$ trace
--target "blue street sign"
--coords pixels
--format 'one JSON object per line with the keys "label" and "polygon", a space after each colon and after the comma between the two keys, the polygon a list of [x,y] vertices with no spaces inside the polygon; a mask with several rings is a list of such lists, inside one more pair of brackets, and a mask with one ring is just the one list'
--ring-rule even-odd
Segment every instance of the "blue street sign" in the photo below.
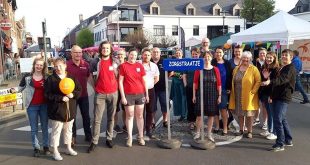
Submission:
{"label": "blue street sign", "polygon": [[204,60],[200,58],[198,59],[191,59],[185,58],[183,59],[164,59],[163,64],[164,70],[167,71],[178,71],[195,70],[203,70],[204,66]]}

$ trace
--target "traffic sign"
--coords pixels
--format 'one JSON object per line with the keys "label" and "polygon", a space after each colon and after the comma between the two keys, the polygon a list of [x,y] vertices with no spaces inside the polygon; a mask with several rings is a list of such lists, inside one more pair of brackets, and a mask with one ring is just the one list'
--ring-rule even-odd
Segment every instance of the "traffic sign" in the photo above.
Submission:
{"label": "traffic sign", "polygon": [[178,71],[195,70],[203,70],[204,66],[204,60],[202,59],[189,59],[186,58],[182,59],[164,59],[163,64],[164,70],[167,71]]}
{"label": "traffic sign", "polygon": [[0,26],[2,30],[10,30],[12,26],[12,24],[11,24],[9,19],[3,19],[2,21],[1,19]]}

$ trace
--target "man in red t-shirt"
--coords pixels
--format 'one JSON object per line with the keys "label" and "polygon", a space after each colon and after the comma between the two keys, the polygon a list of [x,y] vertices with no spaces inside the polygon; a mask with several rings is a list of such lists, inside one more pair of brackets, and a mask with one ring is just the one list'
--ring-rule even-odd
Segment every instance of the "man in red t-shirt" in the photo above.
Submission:
{"label": "man in red t-shirt", "polygon": [[103,113],[107,110],[107,120],[108,120],[106,133],[107,137],[106,144],[109,148],[113,148],[114,145],[112,140],[113,136],[114,118],[118,97],[118,84],[117,80],[118,68],[118,61],[113,59],[112,55],[113,51],[111,44],[107,41],[103,41],[99,46],[99,57],[100,59],[96,66],[97,74],[94,88],[96,93],[94,98],[95,104],[94,116],[93,131],[93,137],[92,142],[87,151],[89,153],[93,151],[98,143],[100,133],[100,129],[102,117]]}
{"label": "man in red t-shirt", "polygon": [[[89,102],[87,88],[87,81],[92,78],[90,71],[89,64],[85,61],[82,58],[82,50],[79,46],[75,45],[71,48],[71,51],[72,59],[68,61],[67,62],[67,73],[78,80],[82,87],[82,92],[80,97],[77,101],[81,114],[83,122],[83,126],[85,135],[85,141],[91,142],[92,137],[90,125],[89,106]],[[76,144],[75,138],[76,140],[76,120],[74,120],[72,132],[73,133],[72,138],[72,145]]]}

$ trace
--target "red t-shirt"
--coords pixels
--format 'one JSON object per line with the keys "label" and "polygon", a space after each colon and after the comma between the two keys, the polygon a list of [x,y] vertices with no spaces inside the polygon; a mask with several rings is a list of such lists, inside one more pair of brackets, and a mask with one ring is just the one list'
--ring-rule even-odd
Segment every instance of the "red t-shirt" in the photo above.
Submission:
{"label": "red t-shirt", "polygon": [[116,92],[118,89],[118,84],[114,71],[114,70],[118,68],[114,68],[112,59],[108,59],[110,60],[101,60],[99,66],[100,64],[99,69],[100,69],[97,81],[95,86],[95,90],[97,93],[101,93],[108,94]]}
{"label": "red t-shirt", "polygon": [[34,87],[35,90],[34,91],[33,97],[31,102],[30,105],[38,105],[43,104],[45,103],[44,92],[44,79],[42,79],[38,81],[37,81],[34,79],[32,79],[32,80]]}
{"label": "red t-shirt", "polygon": [[124,85],[124,93],[127,94],[141,94],[145,93],[145,88],[143,78],[146,74],[143,65],[140,63],[136,63],[132,64],[128,62],[126,62],[120,65],[120,73],[118,73],[122,76],[124,76],[123,87]]}

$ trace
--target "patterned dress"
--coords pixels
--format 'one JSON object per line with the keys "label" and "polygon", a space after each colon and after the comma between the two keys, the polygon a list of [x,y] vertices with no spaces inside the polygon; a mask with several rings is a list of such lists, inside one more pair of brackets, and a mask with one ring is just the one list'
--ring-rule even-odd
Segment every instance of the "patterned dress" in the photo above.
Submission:
{"label": "patterned dress", "polygon": [[254,116],[254,112],[256,111],[251,111],[243,110],[242,107],[241,98],[242,100],[241,94],[242,96],[242,80],[244,76],[245,72],[246,71],[240,71],[238,68],[238,70],[233,81],[234,81],[235,100],[235,110],[233,112],[235,115],[240,116]]}
{"label": "patterned dress", "polygon": [[[204,116],[214,116],[219,115],[219,111],[217,102],[218,96],[217,86],[217,82],[214,68],[213,68],[209,70],[204,69],[203,72],[203,102]],[[197,107],[196,110],[197,116],[201,116],[200,105],[201,104],[196,104],[200,107]],[[198,93],[198,103],[200,103],[200,88],[198,88],[199,92]]]}

